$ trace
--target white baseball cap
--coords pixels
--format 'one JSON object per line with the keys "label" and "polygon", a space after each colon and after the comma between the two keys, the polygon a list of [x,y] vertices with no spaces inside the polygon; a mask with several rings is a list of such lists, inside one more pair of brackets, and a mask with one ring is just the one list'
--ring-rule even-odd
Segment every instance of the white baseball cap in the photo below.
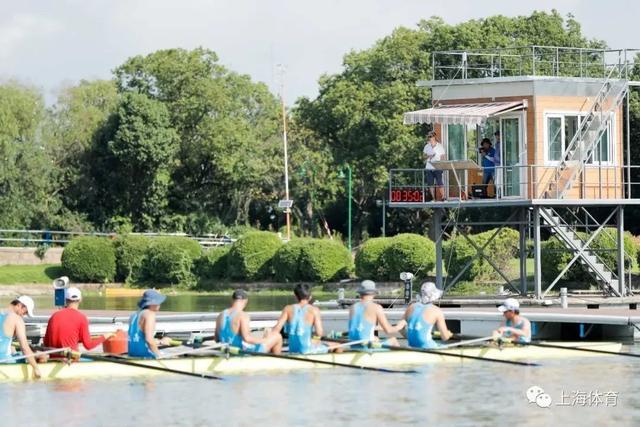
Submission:
{"label": "white baseball cap", "polygon": [[512,298],[507,298],[502,305],[498,307],[498,311],[502,313],[506,312],[507,311],[518,311],[520,307],[519,303],[516,299]]}
{"label": "white baseball cap", "polygon": [[80,301],[82,297],[81,292],[78,288],[74,287],[70,287],[65,290],[65,299],[68,301]]}
{"label": "white baseball cap", "polygon": [[15,299],[22,304],[27,308],[27,312],[29,317],[33,317],[34,316],[33,312],[35,305],[35,304],[32,298],[28,296],[24,295],[21,296]]}

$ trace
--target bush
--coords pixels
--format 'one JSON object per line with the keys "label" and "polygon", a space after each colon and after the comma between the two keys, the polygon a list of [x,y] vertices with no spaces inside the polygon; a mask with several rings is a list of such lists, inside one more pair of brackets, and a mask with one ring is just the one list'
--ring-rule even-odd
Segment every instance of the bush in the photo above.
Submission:
{"label": "bush", "polygon": [[[553,238],[543,243],[541,250],[541,256],[542,276],[544,281],[550,284],[572,259],[573,255],[557,238]],[[617,242],[617,230],[608,229],[601,231],[597,237],[590,243],[590,247],[612,272],[617,275],[618,262],[616,252],[610,250],[616,248]],[[576,261],[567,272],[560,281],[563,287],[571,289],[587,289],[598,282],[589,274],[582,264]],[[631,233],[625,232],[624,236],[625,260],[625,271],[634,268],[637,262],[638,250]],[[590,237],[585,233],[577,233],[581,240],[586,242]]]}
{"label": "bush", "polygon": [[272,275],[272,259],[277,251],[282,246],[282,242],[276,234],[268,232],[259,231],[247,233],[237,240],[232,246],[228,256],[228,273],[230,278],[245,280],[256,280],[270,278]]}
{"label": "bush", "polygon": [[140,274],[140,269],[147,249],[151,240],[147,237],[139,235],[124,235],[117,238],[114,242],[116,261],[116,280],[124,282],[134,281]]}
{"label": "bush", "polygon": [[272,263],[275,280],[279,282],[288,282],[302,280],[302,274],[300,266],[304,246],[308,246],[313,239],[307,238],[301,238],[299,239],[294,239],[284,244],[278,249],[273,258]]}
{"label": "bush", "polygon": [[353,259],[348,249],[341,243],[337,241],[324,239],[309,239],[307,243],[301,246],[301,253],[299,266],[299,270],[301,274],[301,280],[305,280],[323,283],[329,281],[347,278],[353,269]]}
{"label": "bush", "polygon": [[82,282],[108,282],[113,281],[116,270],[116,260],[114,247],[111,241],[105,238],[89,236],[74,238],[65,248],[62,255],[62,266],[65,272],[72,280]]}
{"label": "bush", "polygon": [[191,239],[184,237],[161,237],[152,239],[145,253],[141,268],[142,276],[142,281],[157,284],[178,284],[186,286],[191,286],[195,284],[195,277],[192,271],[194,260],[200,257],[202,251],[199,243]]}
{"label": "bush", "polygon": [[202,256],[195,261],[194,268],[195,274],[201,279],[221,279],[226,277],[227,271],[227,257],[230,250],[230,246],[221,246],[208,249],[202,255]]}
{"label": "bush", "polygon": [[[510,261],[519,254],[519,232],[513,229],[505,228],[484,248],[483,252],[503,271],[508,266]],[[476,249],[470,244],[464,236],[457,236],[443,244],[443,261],[449,277],[454,278],[462,269],[477,253]],[[490,280],[501,279],[498,274],[484,258],[476,258],[459,280],[471,281],[476,280]],[[496,230],[488,230],[488,231],[469,236],[474,243],[480,248],[484,246]]]}
{"label": "bush", "polygon": [[360,247],[355,258],[355,268],[357,276],[364,279],[380,280],[384,280],[389,276],[384,261],[384,252],[391,243],[391,238],[379,237],[381,238],[371,238],[364,242]]}
{"label": "bush", "polygon": [[401,272],[405,271],[413,273],[416,277],[421,278],[426,277],[435,266],[435,244],[428,238],[415,234],[400,234],[391,238],[389,244],[384,251],[384,256],[383,264],[386,269],[386,275],[389,280],[399,280],[399,276]]}

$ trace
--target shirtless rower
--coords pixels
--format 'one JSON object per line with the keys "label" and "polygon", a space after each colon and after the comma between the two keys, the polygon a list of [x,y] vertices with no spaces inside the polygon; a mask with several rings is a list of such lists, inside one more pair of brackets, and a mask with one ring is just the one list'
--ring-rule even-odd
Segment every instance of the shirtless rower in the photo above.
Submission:
{"label": "shirtless rower", "polygon": [[426,282],[422,284],[420,294],[420,301],[412,304],[408,307],[403,318],[407,321],[407,339],[410,347],[426,349],[438,348],[439,344],[434,341],[432,337],[432,331],[434,324],[438,328],[442,340],[446,341],[453,335],[447,328],[443,311],[432,303],[442,297],[442,291],[438,289],[434,282]]}
{"label": "shirtless rower", "polygon": [[250,325],[250,315],[243,311],[248,303],[248,293],[241,289],[233,291],[232,298],[232,303],[230,307],[219,314],[216,320],[215,338],[217,342],[230,344],[231,346],[252,352],[269,353],[280,354],[282,350],[282,337],[279,333],[271,332],[264,337],[260,338],[255,337],[251,334]]}
{"label": "shirtless rower", "polygon": [[520,308],[519,303],[516,299],[508,298],[504,302],[498,309],[503,315],[504,319],[499,328],[493,332],[494,339],[501,338],[511,339],[515,343],[529,343],[531,340],[531,325],[529,320],[520,315]]}
{"label": "shirtless rower", "polygon": [[35,304],[32,298],[28,296],[20,296],[11,302],[5,311],[0,312],[0,360],[5,361],[2,363],[10,363],[12,357],[15,357],[15,351],[12,345],[13,338],[16,337],[20,345],[22,352],[26,357],[27,362],[32,366],[34,378],[40,378],[41,374],[37,362],[29,345],[26,334],[26,327],[23,318],[26,315],[32,317]]}
{"label": "shirtless rower", "polygon": [[[390,324],[381,305],[374,302],[374,297],[377,293],[375,282],[368,280],[364,280],[361,284],[357,291],[360,296],[360,301],[356,303],[351,307],[349,315],[349,328],[348,335],[350,341],[370,340],[371,342],[375,342],[379,341],[374,332],[377,325],[388,335],[399,332],[407,325],[407,321],[403,319],[394,326]],[[394,337],[390,337],[381,344],[388,345],[397,346],[399,341]],[[353,348],[360,348],[365,347],[362,345],[354,345]]]}

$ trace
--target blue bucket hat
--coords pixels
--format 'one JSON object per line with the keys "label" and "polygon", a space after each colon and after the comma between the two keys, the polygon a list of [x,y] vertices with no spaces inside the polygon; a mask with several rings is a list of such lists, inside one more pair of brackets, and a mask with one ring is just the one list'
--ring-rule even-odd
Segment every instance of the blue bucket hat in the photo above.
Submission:
{"label": "blue bucket hat", "polygon": [[151,305],[158,305],[162,304],[165,300],[166,296],[162,294],[155,290],[151,289],[144,292],[142,297],[138,303],[138,306],[143,309]]}

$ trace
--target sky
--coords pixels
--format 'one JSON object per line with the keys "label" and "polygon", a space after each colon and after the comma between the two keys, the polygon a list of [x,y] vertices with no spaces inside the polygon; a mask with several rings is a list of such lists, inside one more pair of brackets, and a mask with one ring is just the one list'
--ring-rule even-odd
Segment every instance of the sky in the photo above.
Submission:
{"label": "sky", "polygon": [[81,79],[110,78],[112,70],[131,56],[150,53],[160,49],[179,47],[188,49],[201,46],[214,50],[219,56],[221,64],[267,84],[278,94],[284,81],[284,98],[291,105],[299,96],[316,97],[318,78],[323,74],[340,72],[343,55],[351,50],[364,50],[399,26],[414,28],[421,19],[438,16],[451,24],[498,14],[510,16],[529,15],[532,11],[557,9],[563,16],[571,12],[581,24],[587,37],[605,40],[611,48],[640,48],[640,31],[637,20],[640,15],[640,2],[636,0],[590,0],[538,0],[534,1],[474,0],[450,1],[403,0],[97,0],[0,0],[0,80],[15,79],[41,88],[51,104],[60,88],[74,84]]}

